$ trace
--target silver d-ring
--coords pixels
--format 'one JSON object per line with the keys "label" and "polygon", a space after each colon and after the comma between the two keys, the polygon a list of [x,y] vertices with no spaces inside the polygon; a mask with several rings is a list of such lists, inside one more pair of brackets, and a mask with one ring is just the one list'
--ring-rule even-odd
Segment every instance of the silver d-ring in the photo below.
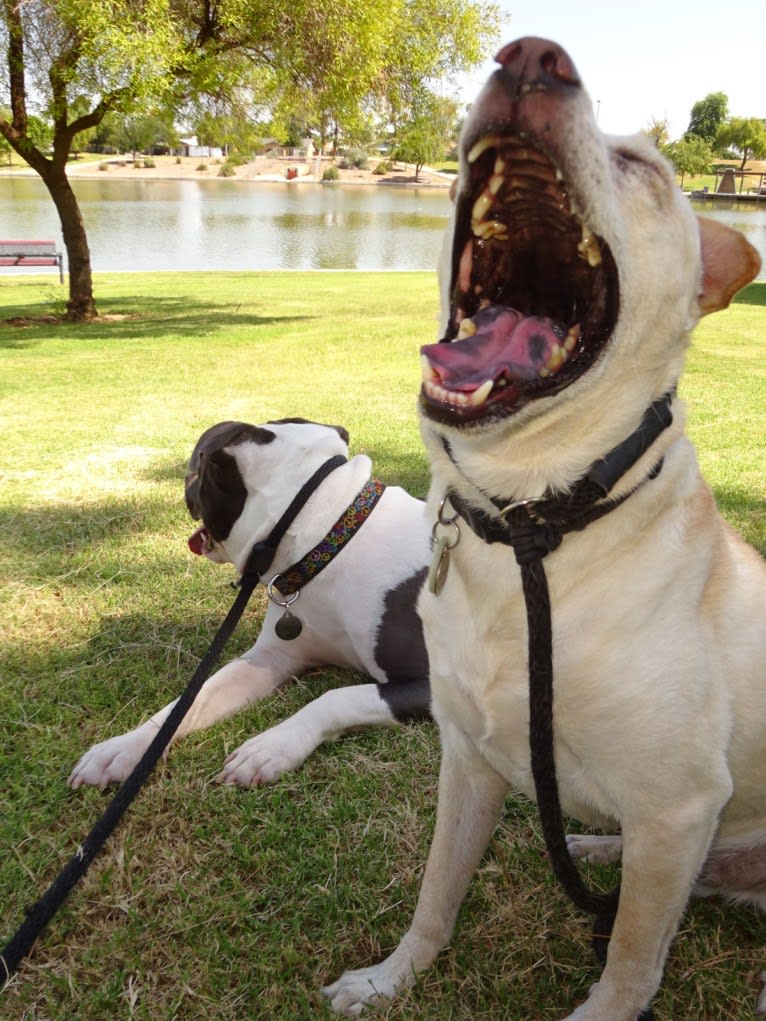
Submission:
{"label": "silver d-ring", "polygon": [[[274,594],[274,587],[280,575],[276,574],[267,585],[267,595],[270,600],[281,607],[286,608],[292,605],[300,597],[300,589],[297,590],[288,597],[284,597],[280,598]],[[280,592],[278,596],[283,596]]]}
{"label": "silver d-ring", "polygon": [[449,495],[447,492],[440,502],[437,514],[437,523],[442,525],[455,524],[459,513],[455,512],[451,517],[444,516],[444,511],[446,504],[449,499]]}
{"label": "silver d-ring", "polygon": [[507,515],[515,510],[522,508],[529,509],[540,503],[545,502],[543,497],[537,498],[530,498],[510,503],[499,511],[499,516],[504,519]]}
{"label": "silver d-ring", "polygon": [[[461,535],[460,528],[457,519],[459,515],[456,511],[451,517],[444,516],[444,509],[449,496],[445,494],[440,503],[436,520],[432,528],[432,537],[435,542],[439,541],[443,541],[443,548],[450,550],[456,547],[460,541]],[[452,541],[447,541],[446,537],[442,537],[442,540],[438,540],[437,534],[437,530],[440,526],[446,528],[451,526],[454,530]]]}

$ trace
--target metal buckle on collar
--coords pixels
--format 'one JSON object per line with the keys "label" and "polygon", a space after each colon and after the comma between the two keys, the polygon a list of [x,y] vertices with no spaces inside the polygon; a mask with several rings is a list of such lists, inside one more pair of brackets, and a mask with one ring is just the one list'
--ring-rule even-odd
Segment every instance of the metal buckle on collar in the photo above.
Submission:
{"label": "metal buckle on collar", "polygon": [[545,524],[545,517],[535,512],[535,506],[546,501],[544,497],[530,498],[513,502],[498,511],[501,519],[505,520],[509,514],[518,509],[526,509],[529,519],[536,524]]}

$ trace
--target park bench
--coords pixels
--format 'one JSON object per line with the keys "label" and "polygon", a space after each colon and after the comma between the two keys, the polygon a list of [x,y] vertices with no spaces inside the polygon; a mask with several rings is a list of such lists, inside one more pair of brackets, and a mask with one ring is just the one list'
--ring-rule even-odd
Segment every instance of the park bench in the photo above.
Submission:
{"label": "park bench", "polygon": [[11,240],[0,240],[0,266],[15,266],[24,267],[47,266],[58,266],[59,270],[60,282],[64,283],[63,270],[63,258],[54,241],[45,240],[33,241]]}

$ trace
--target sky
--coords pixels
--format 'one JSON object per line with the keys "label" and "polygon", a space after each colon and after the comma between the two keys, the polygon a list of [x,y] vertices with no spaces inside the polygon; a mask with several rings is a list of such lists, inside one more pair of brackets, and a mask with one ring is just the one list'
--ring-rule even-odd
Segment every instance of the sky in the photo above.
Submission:
{"label": "sky", "polygon": [[[766,117],[766,0],[620,0],[499,0],[505,19],[501,32],[503,43],[529,34],[554,40],[568,51],[597,110],[600,127],[610,134],[630,134],[649,126],[655,120],[667,120],[671,141],[680,137],[688,127],[692,105],[714,91],[728,95],[730,116]],[[490,58],[479,71],[461,80],[464,99],[469,103],[496,65]]]}

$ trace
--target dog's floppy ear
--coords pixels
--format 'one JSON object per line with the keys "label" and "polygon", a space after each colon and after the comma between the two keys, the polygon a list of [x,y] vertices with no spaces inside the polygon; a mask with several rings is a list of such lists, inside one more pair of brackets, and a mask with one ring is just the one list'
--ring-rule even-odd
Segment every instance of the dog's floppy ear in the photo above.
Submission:
{"label": "dog's floppy ear", "polygon": [[703,269],[702,291],[699,297],[700,311],[705,315],[727,307],[735,293],[752,280],[760,270],[761,260],[756,249],[737,231],[707,217],[698,217]]}

